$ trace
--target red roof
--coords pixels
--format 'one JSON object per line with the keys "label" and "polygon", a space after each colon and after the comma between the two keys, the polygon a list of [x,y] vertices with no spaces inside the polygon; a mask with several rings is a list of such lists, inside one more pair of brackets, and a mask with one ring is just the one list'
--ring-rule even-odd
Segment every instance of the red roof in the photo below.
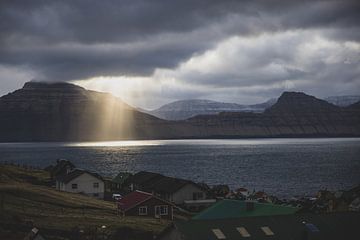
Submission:
{"label": "red roof", "polygon": [[149,193],[140,191],[135,191],[130,193],[118,201],[118,208],[122,210],[122,211],[126,211],[147,200],[153,197],[153,195]]}

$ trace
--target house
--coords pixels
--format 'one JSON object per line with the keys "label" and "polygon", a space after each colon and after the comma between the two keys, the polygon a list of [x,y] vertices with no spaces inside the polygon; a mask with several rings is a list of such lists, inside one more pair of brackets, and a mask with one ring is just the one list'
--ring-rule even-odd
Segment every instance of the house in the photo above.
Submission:
{"label": "house", "polygon": [[173,209],[174,205],[173,204],[158,197],[150,193],[145,192],[136,190],[136,191],[130,193],[118,201],[118,208],[121,213],[125,216],[138,216],[160,218],[172,220],[173,218]]}
{"label": "house", "polygon": [[359,233],[360,213],[356,212],[340,212],[334,213],[317,215],[315,214],[301,214],[283,215],[241,218],[227,219],[205,220],[176,221],[173,225],[166,229],[157,239],[164,240],[217,240],[221,239],[230,240],[246,239],[253,240],[266,240],[270,239],[285,240],[291,239],[298,240],[337,240],[342,239],[351,240],[355,240],[359,239]]}
{"label": "house", "polygon": [[294,214],[300,210],[300,208],[293,207],[289,206],[278,205],[267,203],[260,203],[252,201],[233,200],[225,199],[216,203],[193,217],[192,219],[200,220],[213,219],[225,219],[232,218],[251,217],[260,216],[283,215]]}
{"label": "house", "polygon": [[104,198],[104,181],[102,177],[96,173],[91,172],[80,169],[74,169],[74,170],[65,175],[59,176],[56,180],[56,189],[62,191],[77,193],[81,193],[90,196],[102,199]]}
{"label": "house", "polygon": [[164,176],[160,174],[145,171],[141,171],[129,178],[130,188],[133,190],[139,190],[149,192],[161,198],[176,204],[183,204],[187,200],[202,200],[206,199],[206,191],[202,187],[195,183],[191,181],[172,177]]}
{"label": "house", "polygon": [[51,178],[54,179],[55,179],[59,176],[65,175],[72,171],[74,168],[75,170],[75,165],[69,161],[64,159],[59,159],[58,158],[57,163],[54,167],[48,168],[47,169],[49,170]]}
{"label": "house", "polygon": [[240,187],[242,188],[238,188],[236,191],[237,194],[245,198],[246,199],[250,194],[251,193],[247,190],[249,189],[244,188]]}
{"label": "house", "polygon": [[163,177],[163,175],[156,173],[149,172],[145,171],[140,171],[132,176],[132,177],[127,180],[128,184],[129,184],[132,191],[137,190],[139,190],[147,188],[150,183],[150,182],[154,182]]}

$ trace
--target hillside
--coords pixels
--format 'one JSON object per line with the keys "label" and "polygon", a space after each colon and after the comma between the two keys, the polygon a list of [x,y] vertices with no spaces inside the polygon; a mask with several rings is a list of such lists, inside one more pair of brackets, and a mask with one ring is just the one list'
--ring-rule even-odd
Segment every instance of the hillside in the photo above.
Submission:
{"label": "hillside", "polygon": [[172,121],[164,120],[136,110],[110,94],[92,91],[67,83],[50,84],[29,82],[25,84],[23,88],[0,98],[0,142],[39,141],[102,141],[130,139],[173,139],[196,138],[232,138],[265,137],[348,137],[360,136],[360,114],[356,103],[348,107],[339,107],[303,93],[291,92],[284,92],[274,104],[270,102],[265,112],[226,112],[198,115],[185,120]]}
{"label": "hillside", "polygon": [[[170,120],[185,120],[189,118],[194,117],[198,115],[213,115],[217,114],[221,112],[249,112],[260,113],[264,111],[272,106],[277,102],[277,98],[272,98],[265,102],[257,104],[243,105],[235,103],[227,103],[208,100],[200,99],[186,100],[182,100],[169,103],[162,106],[156,109],[152,110],[138,109],[139,111],[150,114],[157,117],[161,119]],[[347,107],[355,103],[360,101],[360,96],[354,95],[348,95],[344,96],[333,96],[322,99],[327,102],[340,107]]]}
{"label": "hillside", "polygon": [[57,83],[53,84],[32,82],[27,82],[23,88],[0,98],[0,141],[72,141],[95,140],[107,140],[140,138],[144,139],[151,138],[160,138],[168,136],[171,132],[166,126],[165,121],[144,113],[137,111],[117,98],[110,94],[92,91],[87,90],[81,87],[67,83]]}
{"label": "hillside", "polygon": [[217,115],[203,115],[192,118],[186,121],[201,128],[201,134],[206,135],[211,133],[213,136],[233,138],[244,137],[330,137],[351,136],[360,136],[360,112],[352,108],[341,108],[324,101],[303,93],[291,92],[284,92],[273,106],[269,108],[263,113],[221,113]]}
{"label": "hillside", "polygon": [[97,234],[103,234],[99,228],[105,224],[106,228],[103,232],[111,239],[118,239],[119,235],[123,239],[152,239],[153,235],[161,232],[169,223],[164,220],[160,221],[149,218],[127,217],[121,217],[117,215],[116,206],[112,203],[107,202],[76,194],[60,192],[46,186],[49,176],[45,171],[6,165],[0,165],[0,197],[1,201],[0,216],[0,239],[23,239],[26,234],[31,230],[31,225],[36,226],[47,239],[78,239],[77,235],[80,229],[84,230],[84,235],[89,237],[98,232]]}

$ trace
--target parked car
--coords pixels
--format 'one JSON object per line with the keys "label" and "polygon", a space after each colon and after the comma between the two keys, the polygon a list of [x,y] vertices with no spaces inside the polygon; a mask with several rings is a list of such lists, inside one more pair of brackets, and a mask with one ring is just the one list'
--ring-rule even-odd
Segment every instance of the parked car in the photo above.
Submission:
{"label": "parked car", "polygon": [[122,198],[121,194],[112,194],[112,199],[116,201],[121,200],[119,199],[123,199]]}

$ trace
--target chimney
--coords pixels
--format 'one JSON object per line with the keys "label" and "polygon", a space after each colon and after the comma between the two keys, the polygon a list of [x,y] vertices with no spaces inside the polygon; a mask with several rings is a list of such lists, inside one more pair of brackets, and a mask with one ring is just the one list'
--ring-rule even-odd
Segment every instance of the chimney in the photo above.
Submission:
{"label": "chimney", "polygon": [[255,205],[254,201],[246,201],[246,211],[253,211],[255,207]]}

